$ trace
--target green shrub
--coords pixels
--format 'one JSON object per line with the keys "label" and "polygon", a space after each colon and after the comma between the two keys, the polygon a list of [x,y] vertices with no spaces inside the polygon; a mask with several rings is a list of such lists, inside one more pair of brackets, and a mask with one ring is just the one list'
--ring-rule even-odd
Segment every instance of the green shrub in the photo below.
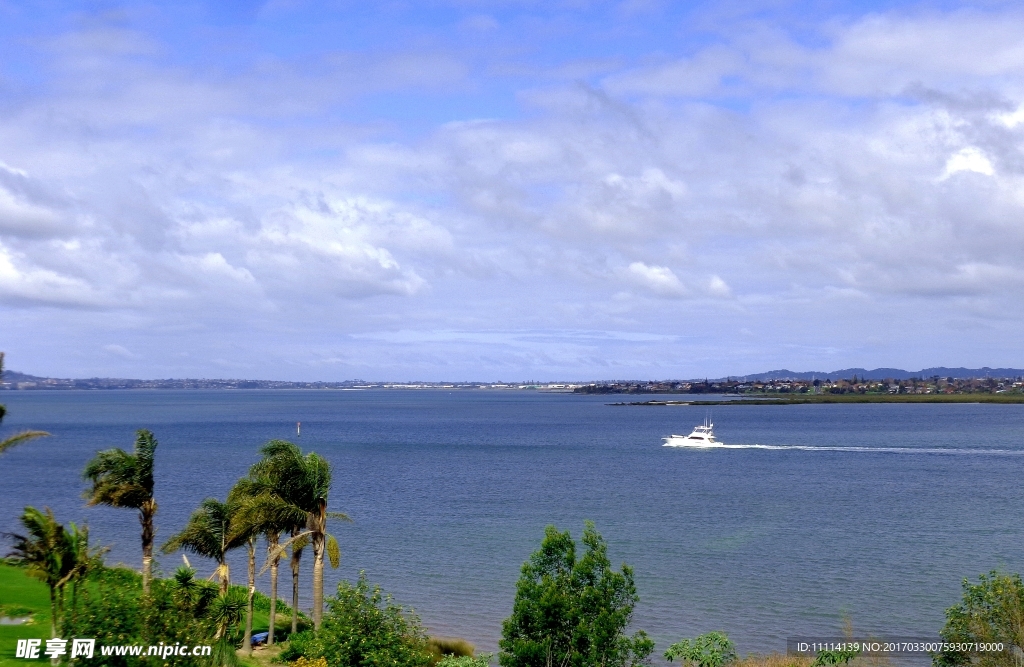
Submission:
{"label": "green shrub", "polygon": [[860,648],[850,648],[841,650],[822,650],[817,653],[812,667],[830,667],[838,665],[846,665],[861,652]]}
{"label": "green shrub", "polygon": [[963,582],[963,597],[960,603],[946,610],[946,622],[940,634],[944,643],[1002,643],[1005,649],[1000,652],[979,652],[957,651],[941,652],[933,655],[933,664],[937,667],[962,667],[968,665],[983,667],[1015,666],[1020,664],[1011,653],[1011,646],[1024,646],[1024,585],[1019,574],[1003,574],[993,570],[987,575],[980,575],[978,584],[972,584],[965,578]]}
{"label": "green shrub", "polygon": [[431,655],[431,661],[434,666],[447,656],[464,657],[472,657],[475,653],[475,646],[466,640],[461,638],[435,637],[429,637],[427,643],[427,649]]}
{"label": "green shrub", "polygon": [[720,667],[737,659],[734,646],[725,633],[716,631],[703,634],[693,639],[685,639],[670,646],[664,655],[667,660],[679,659],[682,664],[694,667]]}
{"label": "green shrub", "polygon": [[416,616],[395,603],[376,586],[371,587],[362,572],[357,583],[340,582],[337,594],[326,601],[328,609],[319,632],[302,632],[292,636],[288,647],[280,657],[286,661],[304,657],[309,660],[326,659],[328,667],[429,667],[431,660],[427,639]]}
{"label": "green shrub", "polygon": [[466,655],[446,655],[437,663],[437,667],[489,667],[489,663],[492,655],[486,653],[475,657]]}
{"label": "green shrub", "polygon": [[[175,667],[193,667],[234,664],[236,647],[239,641],[238,614],[245,606],[245,590],[234,586],[227,596],[219,596],[217,586],[209,582],[194,579],[194,572],[187,568],[180,568],[173,579],[154,579],[151,583],[151,593],[146,599],[142,595],[141,575],[118,568],[103,568],[92,574],[65,612],[61,636],[96,638],[99,645],[120,644],[140,644],[146,646],[165,644],[212,644],[215,648],[213,659],[176,656],[174,662]],[[104,656],[104,665],[111,667],[132,667],[148,665],[151,659],[127,656]],[[214,640],[218,633],[222,635],[222,640]]]}
{"label": "green shrub", "polygon": [[328,667],[328,664],[324,658],[320,658],[313,660],[308,659],[304,657],[300,657],[290,665],[292,667]]}

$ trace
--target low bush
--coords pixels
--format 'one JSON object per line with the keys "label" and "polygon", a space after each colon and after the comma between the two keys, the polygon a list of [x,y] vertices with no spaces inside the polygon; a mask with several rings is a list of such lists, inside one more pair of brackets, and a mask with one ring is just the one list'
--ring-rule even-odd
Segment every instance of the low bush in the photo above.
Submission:
{"label": "low bush", "polygon": [[310,659],[303,657],[299,657],[298,659],[291,663],[291,667],[329,667],[325,658]]}
{"label": "low bush", "polygon": [[288,647],[280,656],[285,660],[296,660],[301,657],[311,660],[325,659],[328,667],[429,667],[432,661],[427,638],[416,616],[393,602],[390,596],[384,594],[378,586],[370,586],[362,572],[357,583],[341,582],[336,595],[327,599],[327,611],[319,632],[302,632],[292,636]]}
{"label": "low bush", "polygon": [[489,667],[489,665],[492,654],[485,653],[478,656],[466,656],[446,655],[437,663],[437,667]]}
{"label": "low bush", "polygon": [[[234,586],[225,596],[220,596],[216,584],[194,579],[194,572],[187,568],[180,568],[173,579],[153,579],[149,598],[142,597],[141,578],[138,574],[121,568],[102,568],[92,574],[63,615],[62,637],[94,637],[100,645],[137,644],[141,645],[214,644],[214,659],[181,656],[174,659],[176,667],[201,667],[235,664],[235,648],[240,640],[239,622],[245,606],[245,594],[243,589]],[[104,656],[104,665],[110,667],[134,667],[148,664],[146,657],[118,656]]]}
{"label": "low bush", "polygon": [[663,656],[670,661],[677,659],[686,667],[720,667],[737,659],[734,646],[724,632],[710,632],[691,639],[685,639],[670,646]]}
{"label": "low bush", "polygon": [[431,637],[428,639],[427,648],[432,656],[432,663],[437,665],[445,656],[464,657],[472,657],[475,653],[475,646],[466,640],[461,638]]}

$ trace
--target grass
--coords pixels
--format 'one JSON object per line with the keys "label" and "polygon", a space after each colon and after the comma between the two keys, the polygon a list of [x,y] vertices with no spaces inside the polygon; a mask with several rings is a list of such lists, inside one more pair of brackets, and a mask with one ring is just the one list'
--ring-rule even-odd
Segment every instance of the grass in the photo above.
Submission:
{"label": "grass", "polygon": [[769,654],[750,654],[732,663],[733,667],[810,667],[814,662],[814,658],[806,656],[791,656],[784,653],[773,653]]}
{"label": "grass", "polygon": [[50,623],[49,597],[47,588],[43,583],[26,575],[24,569],[10,565],[0,563],[0,616],[6,616],[12,613],[17,616],[31,615],[31,621],[21,625],[0,625],[0,667],[14,667],[26,664],[24,660],[14,658],[17,640],[29,638],[45,638],[49,635]]}
{"label": "grass", "polygon": [[276,644],[271,647],[262,646],[254,648],[253,657],[246,657],[244,649],[239,649],[237,653],[239,657],[239,663],[241,667],[281,667],[281,662],[274,662],[287,644]]}

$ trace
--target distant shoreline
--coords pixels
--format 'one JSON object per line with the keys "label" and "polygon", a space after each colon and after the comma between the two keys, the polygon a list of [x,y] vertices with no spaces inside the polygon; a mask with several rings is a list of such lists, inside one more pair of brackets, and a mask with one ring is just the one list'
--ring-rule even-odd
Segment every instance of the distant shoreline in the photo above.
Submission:
{"label": "distant shoreline", "polygon": [[674,400],[660,401],[656,400],[629,402],[609,403],[610,406],[708,406],[735,405],[777,405],[859,403],[955,403],[966,404],[979,403],[1024,404],[1024,394],[1018,393],[997,394],[978,393],[974,394],[889,394],[867,395],[846,394],[840,395],[812,395],[792,396],[781,394],[752,397],[741,397],[729,400]]}

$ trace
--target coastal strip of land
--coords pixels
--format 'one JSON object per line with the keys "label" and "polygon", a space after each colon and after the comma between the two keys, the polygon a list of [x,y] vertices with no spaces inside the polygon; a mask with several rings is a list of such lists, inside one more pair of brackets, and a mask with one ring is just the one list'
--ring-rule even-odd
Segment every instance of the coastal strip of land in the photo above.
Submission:
{"label": "coastal strip of land", "polygon": [[826,404],[849,403],[958,403],[962,404],[983,403],[1006,404],[1024,404],[1024,394],[1017,393],[993,394],[978,393],[974,394],[860,394],[776,395],[760,395],[756,397],[739,397],[720,400],[656,400],[610,403],[609,406],[679,406],[764,405]]}

